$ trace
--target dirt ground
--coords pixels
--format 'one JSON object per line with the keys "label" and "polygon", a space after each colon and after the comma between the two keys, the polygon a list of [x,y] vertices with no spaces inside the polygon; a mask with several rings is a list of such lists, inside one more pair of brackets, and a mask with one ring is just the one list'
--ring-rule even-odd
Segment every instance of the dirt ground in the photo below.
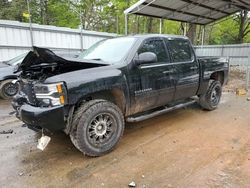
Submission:
{"label": "dirt ground", "polygon": [[226,86],[224,86],[223,90],[226,91],[230,92],[234,92],[237,88],[246,88],[246,82],[247,78],[246,74],[246,70],[242,70],[234,67],[232,68],[231,69],[229,73],[229,80]]}
{"label": "dirt ground", "polygon": [[237,96],[231,92],[225,92],[219,108],[211,112],[201,110],[197,104],[184,109],[177,110],[143,122],[126,125],[125,133],[117,148],[112,152],[102,157],[96,158],[86,157],[76,150],[66,135],[62,133],[51,135],[52,141],[43,152],[36,148],[37,140],[41,135],[30,130],[14,117],[7,114],[12,110],[8,101],[0,101],[0,131],[12,129],[13,134],[0,134],[0,187],[113,187],[128,187],[129,182],[134,181],[138,187],[178,187],[182,188],[207,187],[219,188],[250,187],[250,101],[245,100],[250,96]]}

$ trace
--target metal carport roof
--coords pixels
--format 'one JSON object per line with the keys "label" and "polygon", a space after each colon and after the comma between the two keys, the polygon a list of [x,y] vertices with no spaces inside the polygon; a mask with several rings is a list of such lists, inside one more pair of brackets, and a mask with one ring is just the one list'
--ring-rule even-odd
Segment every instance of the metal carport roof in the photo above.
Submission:
{"label": "metal carport roof", "polygon": [[126,10],[124,12],[126,16],[129,14],[135,14],[139,15],[171,20],[197,24],[206,25],[216,21],[233,14],[242,10],[250,10],[250,0],[141,0]]}

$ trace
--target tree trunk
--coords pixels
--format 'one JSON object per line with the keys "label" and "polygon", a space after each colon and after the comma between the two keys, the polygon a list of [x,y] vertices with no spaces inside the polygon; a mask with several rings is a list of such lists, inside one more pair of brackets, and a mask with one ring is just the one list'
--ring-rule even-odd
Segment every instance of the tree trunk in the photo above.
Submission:
{"label": "tree trunk", "polygon": [[181,22],[179,31],[180,33],[180,35],[184,35],[184,33],[185,27],[183,22]]}
{"label": "tree trunk", "polygon": [[137,35],[140,31],[140,18],[137,14],[136,18],[137,22],[136,31]]}
{"label": "tree trunk", "polygon": [[148,19],[148,28],[147,26],[148,31],[146,32],[151,33],[152,33],[153,27],[152,29],[153,22],[153,18],[151,17],[149,18]]}
{"label": "tree trunk", "polygon": [[244,37],[249,33],[248,26],[249,28],[249,23],[247,23],[248,19],[248,11],[244,10],[240,12],[239,19],[239,29],[238,38],[236,42],[241,43],[243,43],[244,39]]}
{"label": "tree trunk", "polygon": [[188,36],[189,38],[192,43],[192,44],[196,44],[196,29],[197,25],[195,24],[191,24],[190,22],[189,27],[187,34],[187,38]]}

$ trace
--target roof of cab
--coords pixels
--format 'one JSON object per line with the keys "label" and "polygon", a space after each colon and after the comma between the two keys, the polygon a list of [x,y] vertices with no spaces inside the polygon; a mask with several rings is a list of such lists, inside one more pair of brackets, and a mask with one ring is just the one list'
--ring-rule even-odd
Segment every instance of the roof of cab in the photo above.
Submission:
{"label": "roof of cab", "polygon": [[188,40],[188,37],[180,35],[176,35],[160,34],[138,34],[134,35],[129,35],[126,37],[133,37],[146,39],[149,38],[159,37],[171,39],[183,39]]}

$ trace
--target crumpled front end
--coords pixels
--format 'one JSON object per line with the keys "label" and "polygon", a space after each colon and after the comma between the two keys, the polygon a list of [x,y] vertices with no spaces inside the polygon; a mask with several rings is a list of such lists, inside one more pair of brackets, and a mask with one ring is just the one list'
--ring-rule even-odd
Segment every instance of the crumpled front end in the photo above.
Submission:
{"label": "crumpled front end", "polygon": [[62,80],[58,80],[50,82],[46,82],[47,79],[54,76],[78,70],[87,69],[104,66],[107,65],[97,63],[91,60],[83,62],[78,59],[68,60],[61,58],[48,49],[34,47],[34,51],[30,51],[21,64],[16,68],[16,72],[20,72],[18,80],[20,87],[20,91],[14,98],[12,103],[13,107],[16,111],[16,116],[29,126],[44,128],[54,131],[55,130],[64,130],[67,122],[68,112],[70,108],[68,104],[67,87],[66,83]]}
{"label": "crumpled front end", "polygon": [[[66,124],[67,108],[65,108],[64,104],[59,104],[60,96],[66,97],[66,96],[58,94],[59,99],[52,103],[53,96],[51,92],[47,96],[45,93],[39,94],[44,97],[37,98],[40,95],[36,93],[36,86],[31,83],[23,83],[23,81],[19,81],[21,89],[19,93],[15,96],[12,102],[12,105],[16,112],[16,116],[22,121],[26,124],[32,129],[39,129],[44,128],[53,131],[64,130]],[[65,102],[65,98],[64,101],[60,102]]]}

